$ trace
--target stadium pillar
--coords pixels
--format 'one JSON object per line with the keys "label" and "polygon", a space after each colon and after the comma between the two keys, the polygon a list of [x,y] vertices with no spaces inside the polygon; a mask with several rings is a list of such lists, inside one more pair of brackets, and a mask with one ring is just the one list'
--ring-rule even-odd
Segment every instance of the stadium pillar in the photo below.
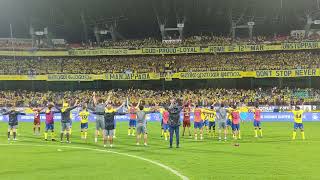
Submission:
{"label": "stadium pillar", "polygon": [[282,88],[283,84],[283,78],[279,78],[278,81],[278,87],[281,88]]}
{"label": "stadium pillar", "polygon": [[249,29],[248,27],[249,31],[249,38],[252,39],[253,37],[253,25],[249,25]]}
{"label": "stadium pillar", "polygon": [[32,91],[35,91],[34,86],[34,81],[31,81]]}
{"label": "stadium pillar", "polygon": [[253,89],[254,87],[254,79],[252,78],[250,78],[250,88]]}
{"label": "stadium pillar", "polygon": [[95,85],[95,89],[100,89],[100,81],[95,81],[96,87]]}
{"label": "stadium pillar", "polygon": [[310,77],[308,77],[308,87],[311,88],[312,88],[312,78]]}
{"label": "stadium pillar", "polygon": [[165,88],[165,79],[161,79],[162,83],[162,89],[164,92]]}

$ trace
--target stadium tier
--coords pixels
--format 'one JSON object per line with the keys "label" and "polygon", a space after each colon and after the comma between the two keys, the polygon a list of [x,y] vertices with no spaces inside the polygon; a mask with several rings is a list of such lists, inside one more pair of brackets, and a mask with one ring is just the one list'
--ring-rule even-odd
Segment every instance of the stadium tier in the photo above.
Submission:
{"label": "stadium tier", "polygon": [[106,48],[98,47],[82,48],[78,49],[68,48],[69,50],[60,48],[52,49],[45,48],[45,49],[32,48],[26,49],[17,49],[13,46],[4,50],[0,50],[0,55],[5,56],[34,56],[32,57],[41,56],[52,56],[56,57],[61,56],[90,56],[133,55],[147,55],[154,54],[152,55],[175,54],[201,54],[205,53],[207,54],[226,53],[253,52],[276,51],[287,51],[313,49],[320,49],[319,41],[310,41],[303,40],[295,42],[282,42],[272,43],[268,42],[253,44],[246,43],[246,41],[234,42],[233,44],[225,45],[216,44],[212,45],[201,44],[201,40],[199,45],[193,45],[183,46],[183,44],[179,44],[169,45],[163,44],[164,47],[159,46],[149,47],[148,44],[144,45],[143,44],[138,47],[120,47],[116,48],[112,47]]}
{"label": "stadium tier", "polygon": [[[186,74],[191,73],[192,80],[192,73],[198,72],[200,76],[203,74],[203,78],[194,76],[197,79],[206,79],[206,75],[202,72],[230,71],[231,74],[226,74],[225,78],[240,77],[282,77],[319,76],[318,68],[320,63],[318,51],[299,51],[297,52],[274,52],[252,53],[230,54],[202,55],[178,55],[156,56],[115,56],[93,57],[17,57],[13,58],[4,56],[0,58],[0,63],[1,67],[0,72],[3,75],[31,75],[62,74],[84,74],[101,75],[107,73],[124,73],[128,74],[151,73],[158,73],[165,74],[167,71],[174,78],[188,79],[188,77],[179,77],[179,71]],[[268,70],[291,70],[294,72],[287,75],[287,72],[268,74]],[[213,74],[208,74],[208,79],[215,78]],[[159,75],[153,78],[160,78]]]}
{"label": "stadium tier", "polygon": [[[121,105],[121,104],[127,96],[132,102],[138,104],[139,99],[143,99],[144,104],[151,106],[159,105],[164,105],[174,96],[182,102],[191,99],[200,106],[208,106],[214,104],[219,104],[219,101],[223,101],[227,104],[244,103],[249,106],[253,106],[256,104],[273,106],[276,105],[280,106],[299,105],[317,105],[320,101],[320,91],[316,89],[278,89],[274,88],[272,89],[254,89],[250,90],[232,89],[209,89],[187,90],[165,90],[165,91],[133,89],[125,90],[117,90],[113,91],[116,95],[109,100],[117,105]],[[91,95],[93,91],[69,91],[57,92],[53,91],[45,92],[39,92],[21,90],[17,91],[1,91],[0,96],[0,106],[4,107],[9,104],[19,106],[17,107],[39,106],[43,106],[52,101],[62,104],[63,100],[74,99],[75,95],[81,102],[91,102]],[[107,96],[108,91],[99,91],[95,93],[100,97]]]}

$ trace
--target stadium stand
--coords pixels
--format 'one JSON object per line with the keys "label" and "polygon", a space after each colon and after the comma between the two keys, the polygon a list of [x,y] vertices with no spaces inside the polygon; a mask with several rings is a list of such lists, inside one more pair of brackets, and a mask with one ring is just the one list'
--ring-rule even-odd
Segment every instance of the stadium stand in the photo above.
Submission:
{"label": "stadium stand", "polygon": [[[218,104],[222,102],[226,104],[243,103],[249,106],[252,106],[256,104],[265,105],[312,105],[320,102],[320,91],[317,89],[303,89],[295,88],[297,89],[289,88],[279,89],[275,88],[246,90],[236,89],[228,89],[222,88],[220,89],[209,89],[187,90],[180,90],[176,91],[170,90],[162,90],[164,91],[133,89],[123,90],[119,89],[113,91],[114,96],[111,100],[114,104],[119,105],[125,100],[124,97],[128,97],[132,102],[137,103],[139,99],[143,99],[145,105],[152,106],[157,104],[163,105],[169,101],[173,97],[177,97],[182,103],[192,99],[192,102],[202,106],[207,106],[213,104]],[[56,102],[61,105],[63,100],[73,100],[77,98],[82,102],[91,102],[91,96],[93,91],[73,91],[55,92],[51,91],[45,92],[40,92],[21,90],[17,90],[15,91],[2,91],[0,94],[0,107],[3,107],[9,104],[18,106],[19,107],[28,107],[43,106],[50,102]],[[106,98],[109,91],[98,91],[96,96]]]}
{"label": "stadium stand", "polygon": [[96,74],[118,72],[116,73],[132,72],[139,73],[158,72],[162,73],[166,70],[170,70],[174,72],[214,71],[227,71],[240,70],[244,71],[257,70],[282,70],[295,69],[320,68],[320,59],[317,51],[299,51],[297,52],[267,52],[234,54],[198,55],[181,55],[159,56],[130,56],[80,57],[60,57],[56,58],[42,57],[17,57],[14,61],[12,57],[0,57],[0,74],[22,74],[26,75],[33,74],[59,74],[63,73],[74,74]]}

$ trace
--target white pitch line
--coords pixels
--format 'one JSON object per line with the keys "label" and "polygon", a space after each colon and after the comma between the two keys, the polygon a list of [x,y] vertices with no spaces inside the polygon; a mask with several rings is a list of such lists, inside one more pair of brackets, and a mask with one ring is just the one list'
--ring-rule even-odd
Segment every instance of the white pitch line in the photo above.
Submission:
{"label": "white pitch line", "polygon": [[189,178],[185,176],[176,170],[175,170],[172,168],[163,164],[149,159],[138,156],[125,153],[118,152],[114,151],[106,150],[91,148],[82,147],[74,146],[66,146],[48,145],[42,145],[20,144],[0,144],[0,146],[25,146],[44,147],[58,147],[63,148],[78,149],[95,151],[100,152],[104,152],[116,154],[133,158],[148,162],[157,166],[159,166],[172,173],[180,178],[180,179],[185,180],[189,180]]}

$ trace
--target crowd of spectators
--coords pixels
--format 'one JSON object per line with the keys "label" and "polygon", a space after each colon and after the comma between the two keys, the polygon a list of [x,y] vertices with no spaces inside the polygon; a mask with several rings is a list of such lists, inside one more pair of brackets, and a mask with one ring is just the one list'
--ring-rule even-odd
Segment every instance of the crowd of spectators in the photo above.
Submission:
{"label": "crowd of spectators", "polygon": [[14,61],[12,57],[0,57],[0,74],[22,74],[20,75],[59,74],[65,73],[74,74],[91,74],[114,73],[142,73],[153,72],[162,73],[168,70],[175,72],[217,71],[227,71],[238,70],[242,71],[263,70],[282,70],[295,69],[316,68],[320,68],[320,57],[317,51],[301,51],[297,52],[270,52],[248,53],[218,54],[209,54],[205,55],[201,54],[185,55],[150,56],[114,56],[92,57],[64,57],[58,58],[54,57],[50,58],[42,57],[17,57]]}
{"label": "crowd of spectators", "polygon": [[265,36],[255,36],[251,39],[247,38],[236,38],[234,39],[230,37],[226,36],[202,35],[197,35],[193,36],[186,37],[182,40],[170,41],[163,41],[152,38],[141,39],[121,40],[116,41],[106,40],[99,44],[95,42],[91,42],[86,44],[84,43],[79,46],[73,47],[78,49],[99,48],[134,48],[139,49],[137,48],[152,47],[167,47],[188,46],[215,46],[247,44],[251,45],[252,44],[279,44],[285,42],[318,41],[320,40],[320,36],[318,35],[311,36],[307,38],[303,37],[285,36],[281,36],[281,35],[269,37]]}
{"label": "crowd of spectators", "polygon": [[[279,89],[275,88],[265,89],[258,88],[260,89],[245,90],[239,89],[218,89],[178,90],[145,90],[137,89],[101,91],[96,92],[98,97],[106,99],[110,91],[113,94],[111,100],[114,105],[119,105],[128,100],[131,103],[136,104],[140,99],[145,106],[164,105],[169,103],[171,98],[177,98],[181,102],[185,102],[189,101],[200,106],[209,106],[213,104],[218,104],[223,103],[227,105],[234,104],[245,104],[249,106],[253,106],[257,104],[262,105],[278,106],[319,104],[320,100],[320,91],[316,89],[288,89],[290,88]],[[64,102],[71,102],[77,100],[91,104],[93,91],[73,91],[55,92],[51,91],[45,92],[37,92],[21,90],[15,91],[0,91],[0,107],[4,107],[10,105],[21,107],[27,107],[44,106],[49,102],[53,102],[57,104],[61,104]]]}
{"label": "crowd of spectators", "polygon": [[69,43],[61,44],[54,44],[49,45],[43,42],[39,42],[39,44],[34,46],[32,44],[32,39],[20,39],[0,38],[0,50],[37,50],[41,49],[46,50],[65,50],[70,48],[79,49],[107,48],[133,48],[156,47],[166,47],[189,46],[200,46],[221,45],[244,44],[279,44],[285,42],[317,41],[320,39],[318,34],[311,36],[307,38],[303,37],[286,36],[274,36],[270,37],[262,36],[256,36],[251,39],[247,38],[233,38],[226,36],[215,36],[211,34],[207,34],[205,35],[201,34],[201,35],[188,36],[181,40],[173,41],[163,41],[159,39],[152,38],[138,39],[129,39],[113,41],[108,39],[98,43],[94,41],[90,41],[89,43],[73,44],[67,44]]}

